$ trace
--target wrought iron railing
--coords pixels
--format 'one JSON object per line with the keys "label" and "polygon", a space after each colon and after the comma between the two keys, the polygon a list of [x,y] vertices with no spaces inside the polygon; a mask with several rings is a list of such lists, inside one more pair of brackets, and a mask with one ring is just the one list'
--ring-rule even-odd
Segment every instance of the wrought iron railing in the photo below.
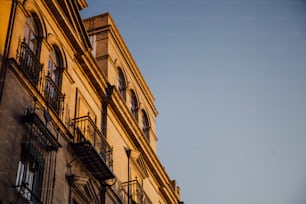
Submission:
{"label": "wrought iron railing", "polygon": [[90,117],[91,116],[87,115],[85,116],[79,117],[72,120],[72,124],[74,137],[74,143],[78,143],[82,142],[89,141],[99,154],[104,160],[107,166],[111,169],[112,169],[113,162],[112,157],[112,149],[110,145],[108,143],[105,137],[97,127],[94,122]]}
{"label": "wrought iron railing", "polygon": [[37,57],[30,48],[24,40],[22,43],[21,41],[20,52],[16,54],[18,54],[17,58],[18,58],[20,66],[21,69],[31,82],[36,86],[38,85],[40,79],[40,75],[43,65],[42,65]]}
{"label": "wrought iron railing", "polygon": [[61,93],[61,91],[57,84],[56,84],[48,74],[45,78],[42,70],[43,68],[43,64],[41,64],[38,58],[30,48],[27,43],[24,41],[21,43],[17,53],[17,59],[21,70],[32,84],[33,84],[44,97],[48,105],[60,116],[63,110],[64,102],[65,95]]}
{"label": "wrought iron railing", "polygon": [[33,193],[31,189],[27,187],[27,184],[23,183],[20,185],[16,186],[16,189],[21,196],[27,201],[27,203],[39,204],[43,204],[43,202]]}
{"label": "wrought iron railing", "polygon": [[[133,204],[152,204],[152,202],[147,195],[142,186],[138,181],[137,179],[122,183],[122,189],[125,193],[124,198],[124,200],[127,204],[129,199],[130,199],[130,203]],[[128,192],[130,192],[130,195],[128,195]]]}
{"label": "wrought iron railing", "polygon": [[51,203],[53,190],[54,190],[55,168],[56,153],[60,145],[57,140],[48,129],[44,123],[32,109],[26,107],[23,119],[25,126],[25,132],[21,144],[21,157],[18,166],[16,180],[16,189],[20,196],[21,196],[29,203],[37,204],[38,203]]}
{"label": "wrought iron railing", "polygon": [[49,106],[50,105],[56,113],[60,114],[60,113],[63,109],[65,95],[61,93],[61,91],[57,85],[52,79],[48,74],[45,79],[44,88],[44,96]]}

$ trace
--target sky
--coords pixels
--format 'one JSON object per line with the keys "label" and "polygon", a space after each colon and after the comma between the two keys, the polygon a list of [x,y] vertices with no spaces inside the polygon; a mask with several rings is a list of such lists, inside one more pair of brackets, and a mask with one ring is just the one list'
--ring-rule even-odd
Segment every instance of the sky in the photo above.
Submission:
{"label": "sky", "polygon": [[297,0],[134,0],[88,0],[89,7],[80,12],[84,18],[106,12],[110,12],[131,53],[155,97],[155,103],[159,112],[157,119],[158,155],[171,179],[175,179],[181,188],[181,199],[188,204],[306,204],[306,1]]}

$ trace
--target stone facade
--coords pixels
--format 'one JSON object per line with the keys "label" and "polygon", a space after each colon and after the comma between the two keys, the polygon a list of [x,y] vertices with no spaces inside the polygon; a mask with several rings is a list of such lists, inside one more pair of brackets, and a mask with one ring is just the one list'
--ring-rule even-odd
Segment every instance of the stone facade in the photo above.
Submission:
{"label": "stone facade", "polygon": [[0,92],[0,173],[0,203],[82,203],[165,204],[180,203],[179,190],[174,181],[170,179],[156,156],[156,141],[155,120],[157,113],[154,103],[154,98],[123,40],[109,13],[82,20],[79,11],[87,6],[86,0],[67,1],[51,0],[20,0],[14,1],[0,0],[5,12],[0,14],[1,23],[7,25],[0,35],[1,76],[3,88]]}

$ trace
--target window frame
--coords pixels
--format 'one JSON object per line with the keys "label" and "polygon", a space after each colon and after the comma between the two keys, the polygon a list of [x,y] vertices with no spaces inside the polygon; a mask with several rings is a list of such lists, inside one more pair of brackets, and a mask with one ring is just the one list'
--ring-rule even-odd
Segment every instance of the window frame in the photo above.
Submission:
{"label": "window frame", "polygon": [[[17,190],[23,197],[24,198],[29,201],[38,200],[41,195],[42,189],[44,171],[44,167],[39,167],[39,161],[35,160],[33,155],[28,155],[18,162],[18,167],[16,181]],[[34,148],[36,147],[31,147]]]}
{"label": "window frame", "polygon": [[26,18],[26,23],[24,29],[24,40],[25,42],[36,57],[39,58],[40,56],[40,52],[42,39],[43,37],[42,32],[43,34],[41,23],[38,17],[35,13],[30,13]]}
{"label": "window frame", "polygon": [[51,50],[50,51],[48,61],[48,75],[57,86],[59,89],[60,91],[61,89],[63,73],[63,58],[58,46],[54,45],[53,45]]}
{"label": "window frame", "polygon": [[126,99],[126,91],[127,85],[126,81],[125,76],[121,68],[118,68],[118,75],[117,73],[118,81],[118,87],[117,87],[120,94],[125,101]]}
{"label": "window frame", "polygon": [[52,199],[53,188],[54,190],[53,180],[56,176],[56,167],[55,163],[57,151],[61,146],[56,137],[52,134],[41,120],[37,114],[30,109],[26,109],[24,118],[23,119],[25,123],[25,131],[20,145],[21,147],[21,153],[16,172],[16,191],[26,200],[32,203],[49,203]]}
{"label": "window frame", "polygon": [[130,92],[130,110],[132,114],[136,121],[138,121],[138,116],[139,104],[136,94],[132,89]]}
{"label": "window frame", "polygon": [[149,143],[150,141],[150,123],[148,115],[144,109],[142,109],[142,122],[141,120],[142,124],[142,131],[145,137],[148,141]]}

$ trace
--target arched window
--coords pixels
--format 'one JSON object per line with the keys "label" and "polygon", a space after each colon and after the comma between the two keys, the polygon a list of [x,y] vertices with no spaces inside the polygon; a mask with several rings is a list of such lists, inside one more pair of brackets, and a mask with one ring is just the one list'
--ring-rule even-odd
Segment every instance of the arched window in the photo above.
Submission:
{"label": "arched window", "polygon": [[131,99],[130,97],[131,103],[131,112],[134,117],[136,120],[137,122],[138,120],[138,101],[136,95],[134,91],[131,91],[131,97],[130,95]]}
{"label": "arched window", "polygon": [[42,64],[41,64],[39,59],[40,57],[40,53],[42,37],[42,28],[40,23],[36,15],[32,14],[28,16],[26,20],[26,24],[24,30],[24,39],[21,43],[19,55],[19,61],[20,67],[34,85],[37,86],[39,81],[39,76],[42,68]]}
{"label": "arched window", "polygon": [[149,132],[150,128],[149,121],[148,117],[145,111],[143,109],[142,111],[142,130],[144,135],[148,141],[150,141],[150,137]]}
{"label": "arched window", "polygon": [[53,46],[51,51],[50,51],[48,63],[48,71],[46,79],[45,94],[46,99],[49,105],[59,114],[63,107],[64,96],[61,92],[62,81],[63,69],[63,60],[58,47],[57,46]]}
{"label": "arched window", "polygon": [[63,68],[62,58],[59,50],[57,46],[53,46],[53,48],[50,52],[48,63],[48,75],[57,86],[59,89],[61,86],[62,76]]}
{"label": "arched window", "polygon": [[125,101],[126,97],[126,81],[122,70],[119,67],[118,72],[118,89],[120,94],[123,98]]}
{"label": "arched window", "polygon": [[40,23],[37,16],[33,13],[29,16],[28,16],[26,20],[26,24],[24,32],[24,40],[25,42],[28,46],[31,51],[38,57],[39,57],[41,44],[42,34],[41,24]]}

